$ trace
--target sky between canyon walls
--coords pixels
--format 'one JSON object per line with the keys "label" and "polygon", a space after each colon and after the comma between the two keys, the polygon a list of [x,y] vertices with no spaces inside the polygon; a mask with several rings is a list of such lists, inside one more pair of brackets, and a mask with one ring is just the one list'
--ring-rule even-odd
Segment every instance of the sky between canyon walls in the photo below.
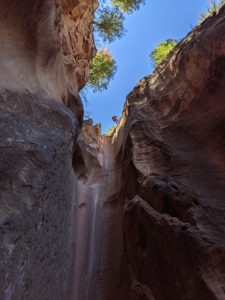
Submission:
{"label": "sky between canyon walls", "polygon": [[135,12],[131,15],[126,16],[125,25],[127,32],[123,38],[105,46],[111,49],[110,50],[117,63],[118,70],[114,78],[111,82],[108,89],[102,92],[93,93],[90,89],[86,94],[88,104],[84,104],[84,109],[94,121],[94,124],[101,123],[103,135],[110,127],[116,124],[111,120],[113,115],[120,117],[126,97],[126,96],[144,76],[149,75],[153,70],[151,64],[149,55],[157,44],[169,38],[180,39],[186,36],[191,29],[198,24],[199,16],[201,12],[205,11],[208,5],[208,0],[146,0],[146,4],[142,6],[140,10]]}

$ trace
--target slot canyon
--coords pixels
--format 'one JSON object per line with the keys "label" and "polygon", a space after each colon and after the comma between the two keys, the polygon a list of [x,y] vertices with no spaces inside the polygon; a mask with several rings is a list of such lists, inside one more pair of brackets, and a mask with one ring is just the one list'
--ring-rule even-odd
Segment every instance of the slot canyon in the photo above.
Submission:
{"label": "slot canyon", "polygon": [[90,63],[96,52],[93,36],[93,17],[98,5],[97,0],[22,0],[0,0],[0,7],[0,193],[0,300],[225,300],[225,167],[224,163],[225,119],[225,5],[219,12],[192,29],[189,34],[176,45],[154,72],[140,80],[127,97],[115,131],[109,136],[101,134],[101,124],[93,125],[92,120],[83,121],[83,106],[79,93],[88,80]]}

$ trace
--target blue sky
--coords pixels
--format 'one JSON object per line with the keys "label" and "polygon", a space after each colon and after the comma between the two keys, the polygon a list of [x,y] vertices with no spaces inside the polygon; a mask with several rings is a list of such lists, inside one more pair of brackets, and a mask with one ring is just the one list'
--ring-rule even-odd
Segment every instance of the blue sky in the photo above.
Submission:
{"label": "blue sky", "polygon": [[110,51],[117,63],[118,69],[113,81],[111,81],[108,89],[100,93],[95,93],[88,91],[86,95],[88,101],[88,105],[83,104],[85,112],[90,112],[90,116],[93,120],[94,124],[101,123],[103,135],[111,126],[115,125],[111,118],[114,114],[120,117],[126,97],[135,86],[144,76],[148,75],[153,71],[150,60],[149,55],[156,45],[166,39],[171,38],[179,39],[185,37],[192,27],[197,25],[200,13],[204,11],[208,5],[208,0],[146,0],[146,4],[142,6],[140,10],[135,12],[131,15],[126,16],[125,26],[127,30],[126,35],[120,39],[106,46]]}

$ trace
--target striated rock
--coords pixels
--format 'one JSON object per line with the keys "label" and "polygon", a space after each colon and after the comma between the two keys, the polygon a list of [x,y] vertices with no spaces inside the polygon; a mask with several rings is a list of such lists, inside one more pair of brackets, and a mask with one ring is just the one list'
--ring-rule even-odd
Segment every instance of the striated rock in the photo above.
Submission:
{"label": "striated rock", "polygon": [[[126,119],[125,125],[121,119],[121,130],[125,136],[122,148],[126,156],[122,159],[124,175],[133,171],[135,179],[124,181],[126,197],[124,208],[125,253],[128,259],[132,280],[150,288],[155,300],[173,300],[178,299],[191,300],[195,299],[222,300],[225,296],[225,205],[224,200],[225,190],[224,149],[225,127],[225,107],[224,103],[225,91],[225,6],[218,16],[214,16],[195,29],[182,41],[174,49],[163,63],[149,76],[143,79],[128,96],[122,117]],[[131,299],[145,299],[139,292]],[[117,141],[115,135],[112,140]]]}
{"label": "striated rock", "polygon": [[225,26],[225,6],[218,16],[214,16],[195,29],[175,47],[164,62],[149,76],[143,79],[128,96],[119,126],[120,130],[113,138],[114,143],[123,134],[122,150],[126,155],[122,156],[123,174],[133,173],[133,177],[123,180],[126,197],[124,207],[124,219],[125,251],[131,271],[131,280],[137,282],[142,286],[131,299],[151,299],[152,296],[143,297],[142,293],[146,286],[150,289],[154,299],[161,300],[225,299],[225,223],[224,182],[225,177],[224,168],[225,108],[224,104],[225,86],[225,42],[224,38]]}
{"label": "striated rock", "polygon": [[[224,100],[225,96],[225,6],[218,15],[210,18],[194,29],[186,38],[181,41],[151,75],[142,79],[127,98],[121,118],[112,137],[103,136],[101,150],[95,154],[88,148],[97,149],[99,138],[82,140],[86,144],[80,152],[83,173],[78,182],[78,186],[83,185],[78,197],[82,204],[78,209],[78,215],[85,211],[83,230],[90,233],[84,235],[86,240],[78,241],[77,250],[82,243],[82,249],[89,249],[89,260],[85,257],[82,264],[82,282],[89,282],[79,292],[74,299],[137,300],[223,300],[225,296],[225,213],[224,193],[225,173],[224,167],[225,111]],[[87,158],[87,151],[91,157]],[[87,217],[88,213],[93,217]]]}

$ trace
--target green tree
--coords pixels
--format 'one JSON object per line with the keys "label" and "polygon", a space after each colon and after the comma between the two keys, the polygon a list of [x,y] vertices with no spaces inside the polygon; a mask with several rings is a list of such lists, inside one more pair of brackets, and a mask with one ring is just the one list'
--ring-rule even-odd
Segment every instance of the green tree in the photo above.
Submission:
{"label": "green tree", "polygon": [[117,38],[121,38],[125,32],[124,26],[123,24],[124,20],[124,16],[122,12],[116,7],[112,8],[106,7],[103,8],[98,10],[98,12],[96,18],[93,22],[94,27],[102,39],[105,44],[105,42],[109,42],[111,43],[113,41]]}
{"label": "green tree", "polygon": [[140,5],[145,3],[145,0],[111,0],[112,5],[119,8],[124,13],[128,13],[128,14],[133,12],[134,10],[138,10],[140,7]]}
{"label": "green tree", "polygon": [[117,69],[116,63],[112,56],[111,55],[108,50],[99,50],[101,51],[97,51],[97,55],[93,58],[90,69],[90,76],[88,82],[88,86],[92,88],[94,92],[99,91],[103,91],[101,90],[107,89],[110,79],[112,79]]}
{"label": "green tree", "polygon": [[153,51],[151,52],[150,57],[153,67],[157,67],[161,62],[174,47],[178,42],[176,39],[168,39],[163,42],[159,43]]}
{"label": "green tree", "polygon": [[111,135],[114,131],[116,127],[117,126],[111,126],[113,127],[109,128],[105,134],[107,135]]}
{"label": "green tree", "polygon": [[214,14],[212,13],[218,13],[219,9],[225,4],[225,0],[218,0],[220,1],[214,0],[209,0],[209,5],[205,12],[201,13],[200,16],[199,20],[199,24],[201,23],[207,18],[212,15]]}
{"label": "green tree", "polygon": [[[124,35],[125,31],[124,24],[124,14],[125,12],[129,14],[135,10],[139,9],[140,5],[145,3],[145,0],[110,0],[111,4],[111,7],[106,5],[104,0],[100,1],[100,7],[97,11],[95,19],[93,23],[94,28],[97,34],[104,43],[109,42],[113,42],[116,38],[120,38]],[[101,91],[107,89],[109,82],[114,76],[117,69],[116,63],[108,51],[98,51],[96,56],[93,58],[90,69],[90,77],[87,86],[92,88],[95,91]]]}

